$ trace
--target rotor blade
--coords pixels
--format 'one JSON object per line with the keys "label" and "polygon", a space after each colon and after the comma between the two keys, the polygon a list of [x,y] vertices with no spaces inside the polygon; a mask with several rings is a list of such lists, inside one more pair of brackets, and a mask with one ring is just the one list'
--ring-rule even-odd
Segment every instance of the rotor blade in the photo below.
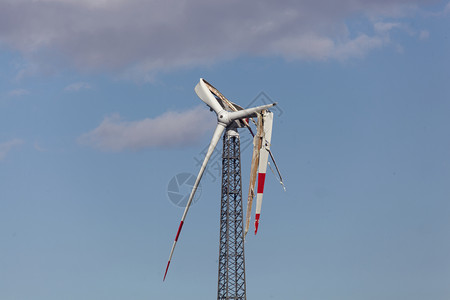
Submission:
{"label": "rotor blade", "polygon": [[234,111],[238,110],[232,102],[227,99],[224,95],[208,82],[204,79],[203,80],[203,81],[206,85],[212,94],[219,99],[220,99],[221,103],[221,106],[228,106],[228,108]]}
{"label": "rotor blade", "polygon": [[265,178],[270,148],[273,120],[273,113],[268,111],[263,114],[264,138],[259,157],[258,179],[257,194],[257,200],[255,212],[255,234],[257,234],[258,229],[261,210],[264,188]]}
{"label": "rotor blade", "polygon": [[250,224],[252,205],[255,194],[254,190],[257,176],[259,160],[260,151],[262,143],[262,139],[264,134],[261,114],[258,114],[258,121],[257,134],[255,137],[254,135],[253,144],[254,145],[253,149],[251,167],[249,185],[249,189],[247,203],[246,220],[244,234],[244,238],[248,232]]}
{"label": "rotor blade", "polygon": [[230,119],[233,120],[245,118],[249,117],[256,113],[274,106],[278,103],[271,103],[273,104],[269,104],[252,108],[250,108],[238,111],[230,112],[229,115]]}
{"label": "rotor blade", "polygon": [[225,129],[225,126],[219,123],[216,128],[212,138],[207,152],[204,159],[191,192],[183,214],[181,220],[174,242],[172,246],[168,261],[163,280],[164,282],[172,257],[177,241],[184,223],[186,216],[191,204],[193,198],[197,189],[199,183],[202,177],[207,164],[221,136]]}
{"label": "rotor blade", "polygon": [[[278,175],[278,179],[284,190],[285,192],[286,190],[286,188],[284,184],[283,179],[276,162],[273,154],[271,150],[269,149],[268,151],[271,159],[273,163],[274,164]],[[247,120],[243,119],[244,123],[248,129],[253,138],[255,135],[252,130],[250,126],[246,121]],[[277,177],[277,176],[273,171],[274,176]],[[253,119],[252,120],[253,122]]]}
{"label": "rotor blade", "polygon": [[195,87],[195,91],[199,98],[218,114],[219,114],[219,112],[224,110],[224,109],[217,100],[211,92],[204,80],[204,79],[201,78],[199,82]]}

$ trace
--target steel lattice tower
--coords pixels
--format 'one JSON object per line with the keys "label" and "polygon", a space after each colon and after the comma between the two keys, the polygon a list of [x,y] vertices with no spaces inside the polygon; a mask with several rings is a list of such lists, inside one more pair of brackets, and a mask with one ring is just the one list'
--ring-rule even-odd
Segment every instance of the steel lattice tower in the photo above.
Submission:
{"label": "steel lattice tower", "polygon": [[226,133],[223,138],[222,175],[221,209],[220,216],[220,240],[219,259],[218,282],[218,295],[217,299],[246,299],[245,265],[244,246],[243,215],[242,191],[240,153],[240,139],[236,129],[227,128]]}

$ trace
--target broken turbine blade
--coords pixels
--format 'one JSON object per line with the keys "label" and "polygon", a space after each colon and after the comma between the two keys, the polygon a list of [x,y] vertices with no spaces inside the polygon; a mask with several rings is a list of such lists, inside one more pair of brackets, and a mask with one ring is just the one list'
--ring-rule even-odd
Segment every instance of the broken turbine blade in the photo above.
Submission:
{"label": "broken turbine blade", "polygon": [[271,142],[272,131],[273,119],[273,113],[269,111],[263,112],[263,126],[264,136],[262,141],[262,145],[260,149],[258,171],[257,198],[255,213],[255,234],[257,234],[262,204],[263,194],[264,190],[265,178],[267,167],[270,148]]}
{"label": "broken turbine blade", "polygon": [[199,82],[195,87],[195,91],[199,98],[211,108],[217,114],[218,114],[225,109],[220,105],[218,101],[211,92],[203,79],[201,78]]}
{"label": "broken turbine blade", "polygon": [[258,115],[257,133],[253,139],[253,151],[252,156],[250,176],[249,185],[249,189],[247,203],[246,220],[244,232],[244,236],[246,236],[248,232],[250,224],[251,216],[252,205],[255,194],[255,190],[254,190],[257,177],[257,173],[258,169],[259,161],[260,150],[262,145],[262,140],[264,136],[263,126],[262,121],[262,115],[260,112]]}

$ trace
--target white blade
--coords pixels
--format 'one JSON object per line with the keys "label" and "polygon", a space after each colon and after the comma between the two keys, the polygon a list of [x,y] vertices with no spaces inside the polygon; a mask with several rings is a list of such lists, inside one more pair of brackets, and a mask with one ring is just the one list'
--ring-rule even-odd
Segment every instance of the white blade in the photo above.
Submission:
{"label": "white blade", "polygon": [[261,210],[264,188],[265,178],[270,148],[273,120],[273,113],[268,111],[263,114],[263,120],[264,136],[260,152],[259,159],[258,177],[257,196],[257,200],[255,214],[255,234],[257,234],[258,229]]}
{"label": "white blade", "polygon": [[201,78],[199,82],[195,87],[195,91],[199,98],[218,114],[219,114],[219,112],[224,110],[217,100],[211,92],[203,79]]}
{"label": "white blade", "polygon": [[256,113],[269,108],[276,105],[278,103],[274,103],[266,105],[265,105],[247,109],[242,110],[233,112],[229,112],[229,118],[232,120],[240,119],[249,117]]}
{"label": "white blade", "polygon": [[193,187],[187,203],[183,214],[181,220],[171,251],[163,280],[164,281],[170,264],[173,253],[185,219],[195,193],[199,183],[202,177],[207,164],[225,128],[225,126],[219,123],[216,128],[211,141],[203,162],[198,174],[198,175]]}
{"label": "white blade", "polygon": [[262,119],[262,115],[258,114],[257,134],[254,136],[253,143],[254,146],[253,149],[251,167],[249,185],[249,189],[247,203],[246,220],[244,232],[244,236],[246,236],[248,232],[250,224],[251,216],[252,205],[255,194],[255,185],[257,177],[258,167],[259,161],[259,157],[262,144],[262,140],[264,136],[263,126]]}

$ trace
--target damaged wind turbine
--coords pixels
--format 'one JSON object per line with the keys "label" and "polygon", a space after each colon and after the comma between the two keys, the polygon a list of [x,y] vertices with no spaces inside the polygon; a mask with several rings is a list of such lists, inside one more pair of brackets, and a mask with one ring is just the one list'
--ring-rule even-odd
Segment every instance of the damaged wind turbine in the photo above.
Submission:
{"label": "damaged wind turbine", "polygon": [[276,105],[276,103],[269,104],[252,108],[244,109],[229,101],[204,79],[200,79],[200,81],[195,88],[195,92],[202,101],[207,104],[210,109],[216,113],[217,117],[217,125],[212,137],[210,144],[198,174],[189,197],[176,234],[170,253],[163,280],[165,280],[170,263],[181,231],[192,201],[209,160],[221,136],[226,129],[234,127],[241,127],[248,126],[247,118],[252,118],[257,116],[257,114],[267,109]]}

